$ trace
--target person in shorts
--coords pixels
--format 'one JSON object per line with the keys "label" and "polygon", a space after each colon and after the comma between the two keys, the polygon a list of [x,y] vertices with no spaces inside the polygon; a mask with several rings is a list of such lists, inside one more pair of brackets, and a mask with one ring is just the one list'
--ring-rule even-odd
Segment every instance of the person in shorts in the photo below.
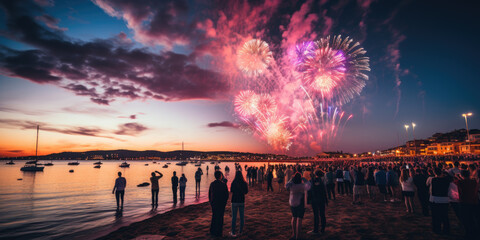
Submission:
{"label": "person in shorts", "polygon": [[307,193],[310,188],[310,184],[306,180],[304,181],[302,180],[302,176],[298,171],[294,176],[291,181],[288,182],[285,187],[290,192],[289,203],[291,208],[292,216],[292,235],[291,239],[299,239],[301,234],[302,222],[304,216],[307,197],[306,198]]}

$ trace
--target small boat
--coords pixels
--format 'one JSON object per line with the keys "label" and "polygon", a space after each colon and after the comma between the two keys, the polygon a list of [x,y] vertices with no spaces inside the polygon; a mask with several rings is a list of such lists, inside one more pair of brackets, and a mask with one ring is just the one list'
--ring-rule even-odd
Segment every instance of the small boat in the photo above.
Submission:
{"label": "small boat", "polygon": [[34,161],[29,161],[19,170],[26,172],[24,171],[30,172],[43,171],[44,167],[39,167],[37,163],[38,159],[38,139],[39,131],[39,127],[37,124],[37,130],[36,147],[36,156]]}
{"label": "small boat", "polygon": [[19,181],[24,180],[21,178],[16,179]]}
{"label": "small boat", "polygon": [[211,161],[210,164],[215,164],[215,162],[213,161]]}
{"label": "small boat", "polygon": [[71,173],[73,173],[75,171],[72,169],[68,171]]}
{"label": "small boat", "polygon": [[79,165],[79,162],[77,161],[75,162],[69,162],[68,165]]}
{"label": "small boat", "polygon": [[104,164],[100,161],[93,163],[95,165],[99,165]]}
{"label": "small boat", "polygon": [[183,161],[175,164],[179,166],[184,166],[188,164],[188,161]]}
{"label": "small boat", "polygon": [[96,165],[96,166],[93,167],[95,168],[101,168],[101,166],[100,165]]}
{"label": "small boat", "polygon": [[154,161],[152,163],[154,164],[158,162]]}
{"label": "small boat", "polygon": [[165,163],[169,165],[172,163],[168,162],[169,163]]}
{"label": "small boat", "polygon": [[193,166],[200,167],[201,165],[201,163],[197,163]]}
{"label": "small boat", "polygon": [[130,166],[130,163],[129,165],[126,161],[124,162],[121,164],[120,163],[120,167],[125,168]]}
{"label": "small boat", "polygon": [[145,187],[150,185],[150,183],[146,182],[143,183],[139,184],[138,183],[137,187]]}
{"label": "small boat", "polygon": [[150,164],[145,164],[145,166],[148,166]]}
{"label": "small boat", "polygon": [[51,166],[55,165],[51,162],[47,163],[45,163],[44,166]]}
{"label": "small boat", "polygon": [[163,167],[162,165],[162,168],[168,168],[168,165],[166,163]]}
{"label": "small boat", "polygon": [[8,165],[13,165],[16,164],[12,161],[14,160],[9,160],[11,161],[5,163]]}

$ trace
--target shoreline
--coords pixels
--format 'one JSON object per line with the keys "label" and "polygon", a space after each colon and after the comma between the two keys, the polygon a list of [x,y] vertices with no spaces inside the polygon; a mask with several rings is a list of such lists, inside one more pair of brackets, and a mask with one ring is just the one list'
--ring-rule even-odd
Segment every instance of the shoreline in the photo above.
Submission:
{"label": "shoreline", "polygon": [[[416,199],[416,213],[406,213],[403,201],[393,203],[376,200],[363,199],[363,205],[351,205],[351,196],[339,196],[335,200],[330,201],[326,211],[327,225],[325,233],[316,236],[305,234],[313,228],[313,217],[311,206],[307,206],[302,228],[303,234],[301,239],[357,239],[361,238],[374,239],[459,239],[463,237],[461,227],[457,218],[450,208],[449,215],[452,230],[450,236],[436,235],[431,231],[431,218],[423,216],[420,212],[420,205]],[[227,203],[224,218],[223,238],[230,239],[288,239],[291,235],[291,214],[288,202],[288,195],[286,191],[278,192],[278,184],[274,183],[274,192],[266,192],[266,183],[262,190],[258,187],[250,187],[245,201],[245,221],[244,234],[235,238],[229,236],[228,233],[231,229],[231,201]],[[103,236],[99,235],[97,239],[156,239],[196,239],[219,239],[210,236],[209,231],[211,215],[211,210],[208,202],[191,205],[179,209],[175,209],[120,228]]]}

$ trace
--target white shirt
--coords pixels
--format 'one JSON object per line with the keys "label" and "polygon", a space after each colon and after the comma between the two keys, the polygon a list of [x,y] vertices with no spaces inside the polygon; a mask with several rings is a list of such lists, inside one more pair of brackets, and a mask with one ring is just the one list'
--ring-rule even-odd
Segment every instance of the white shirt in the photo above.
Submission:
{"label": "white shirt", "polygon": [[415,186],[413,182],[413,178],[411,177],[410,177],[405,181],[401,181],[401,183],[402,191],[406,191],[413,192],[415,191]]}

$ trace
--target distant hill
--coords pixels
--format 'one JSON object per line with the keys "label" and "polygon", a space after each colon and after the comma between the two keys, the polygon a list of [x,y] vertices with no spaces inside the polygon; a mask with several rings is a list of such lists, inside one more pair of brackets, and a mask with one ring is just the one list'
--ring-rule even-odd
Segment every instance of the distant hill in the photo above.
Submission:
{"label": "distant hill", "polygon": [[[280,155],[268,154],[246,153],[241,152],[219,151],[206,152],[198,151],[179,151],[181,150],[165,152],[152,150],[141,151],[127,150],[119,149],[121,150],[101,150],[81,152],[67,152],[55,153],[37,157],[41,159],[91,159],[97,156],[101,156],[105,159],[114,159],[137,158],[153,158],[151,157],[160,158],[183,159],[196,157],[203,158],[207,158],[213,156],[224,155],[240,157],[243,156],[251,158],[260,157],[264,158],[271,156],[278,156]],[[34,158],[34,156],[17,157],[16,159],[29,159]]]}
{"label": "distant hill", "polygon": [[[465,141],[467,137],[467,133],[466,129],[458,129],[460,130],[456,130],[446,133],[436,133],[432,135],[433,136],[427,139],[431,141],[432,142],[438,142],[436,143],[445,142],[458,142]],[[480,130],[478,129],[470,129],[468,134],[479,134]]]}

